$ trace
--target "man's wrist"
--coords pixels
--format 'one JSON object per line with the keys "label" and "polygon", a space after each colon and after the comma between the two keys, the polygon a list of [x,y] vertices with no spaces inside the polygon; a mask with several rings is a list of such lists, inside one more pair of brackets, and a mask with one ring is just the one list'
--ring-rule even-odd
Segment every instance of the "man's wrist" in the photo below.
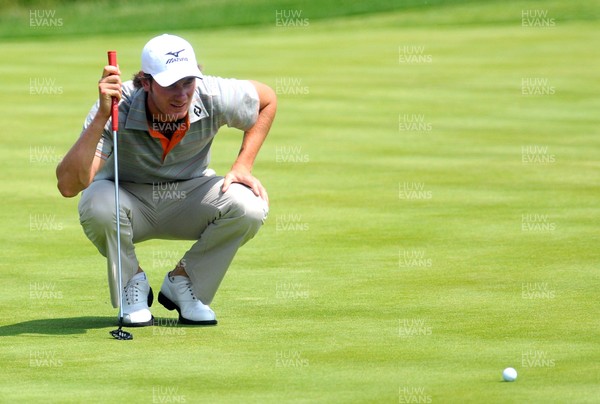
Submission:
{"label": "man's wrist", "polygon": [[252,165],[248,164],[238,161],[237,161],[232,165],[231,170],[233,171],[237,170],[241,170],[246,171],[250,173],[252,172]]}
{"label": "man's wrist", "polygon": [[108,121],[111,117],[111,112],[109,111],[108,113],[104,113],[100,110],[98,110],[96,114],[92,120],[92,124],[98,124],[102,126],[104,126]]}

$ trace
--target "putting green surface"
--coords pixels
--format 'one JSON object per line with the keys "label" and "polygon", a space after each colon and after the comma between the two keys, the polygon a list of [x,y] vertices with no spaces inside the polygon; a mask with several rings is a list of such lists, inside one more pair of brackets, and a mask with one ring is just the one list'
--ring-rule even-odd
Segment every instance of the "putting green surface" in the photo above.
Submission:
{"label": "putting green surface", "polygon": [[[598,55],[600,2],[532,2],[444,4],[349,17],[312,19],[307,7],[297,25],[278,26],[274,10],[293,10],[294,5],[272,6],[272,22],[250,27],[229,27],[210,30],[169,30],[191,41],[206,74],[260,80],[277,91],[280,111],[253,171],[270,192],[270,218],[254,240],[240,250],[213,303],[220,325],[203,328],[176,325],[176,316],[157,303],[151,309],[159,325],[132,330],[134,341],[114,341],[107,332],[115,328],[117,311],[110,306],[104,260],[85,237],[77,220],[77,198],[63,199],[56,190],[54,168],[78,136],[85,115],[97,97],[96,84],[109,49],[117,49],[121,70],[129,75],[139,70],[139,54],[147,39],[161,32],[75,35],[47,30],[48,36],[1,41],[1,97],[2,243],[0,310],[0,402],[249,402],[594,403],[600,398],[599,246],[600,153]],[[192,243],[154,240],[137,245],[137,254],[157,294],[164,276]],[[224,175],[237,154],[242,133],[224,128],[215,141],[212,168]],[[511,366],[519,372],[515,383],[502,382],[502,369]]]}

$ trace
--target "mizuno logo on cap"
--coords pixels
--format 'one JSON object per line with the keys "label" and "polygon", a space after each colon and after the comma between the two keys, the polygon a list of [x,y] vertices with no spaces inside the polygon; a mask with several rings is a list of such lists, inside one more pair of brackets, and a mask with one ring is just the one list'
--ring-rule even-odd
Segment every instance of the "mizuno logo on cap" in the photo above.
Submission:
{"label": "mizuno logo on cap", "polygon": [[177,51],[173,51],[165,53],[165,55],[172,55],[173,57],[168,59],[165,63],[166,64],[177,62],[188,61],[188,58],[186,57],[179,57],[179,54],[184,51],[186,50],[184,49]]}
{"label": "mizuno logo on cap", "polygon": [[186,49],[181,49],[183,50],[175,51],[168,52],[164,55],[171,55],[175,57],[176,58],[180,57],[179,56],[179,52],[180,53]]}

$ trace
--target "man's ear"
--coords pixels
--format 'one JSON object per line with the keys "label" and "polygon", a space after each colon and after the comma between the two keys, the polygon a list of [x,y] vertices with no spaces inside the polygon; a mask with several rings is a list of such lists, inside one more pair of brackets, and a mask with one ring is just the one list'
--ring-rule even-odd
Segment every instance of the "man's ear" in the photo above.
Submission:
{"label": "man's ear", "polygon": [[146,78],[142,78],[141,81],[142,86],[145,92],[151,92],[151,80]]}

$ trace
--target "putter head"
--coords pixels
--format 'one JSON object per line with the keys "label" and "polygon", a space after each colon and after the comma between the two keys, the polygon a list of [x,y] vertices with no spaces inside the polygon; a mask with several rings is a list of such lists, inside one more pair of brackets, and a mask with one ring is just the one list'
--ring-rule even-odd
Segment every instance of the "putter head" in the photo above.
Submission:
{"label": "putter head", "polygon": [[122,326],[118,326],[120,327],[116,330],[110,331],[109,334],[114,338],[118,340],[132,340],[134,336],[130,333],[126,331],[122,330]]}

